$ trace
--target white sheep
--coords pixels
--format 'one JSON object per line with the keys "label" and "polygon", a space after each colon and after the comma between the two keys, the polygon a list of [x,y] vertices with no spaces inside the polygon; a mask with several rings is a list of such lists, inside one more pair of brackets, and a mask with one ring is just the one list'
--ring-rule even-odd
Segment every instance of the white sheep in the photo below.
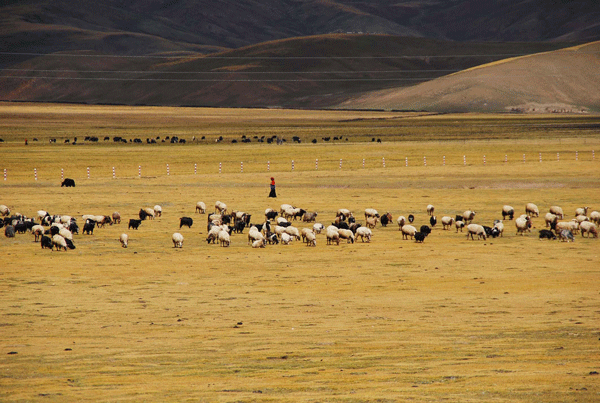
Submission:
{"label": "white sheep", "polygon": [[337,210],[336,217],[344,217],[344,219],[346,219],[352,216],[352,212],[349,209],[341,208]]}
{"label": "white sheep", "polygon": [[450,229],[450,227],[454,224],[455,220],[455,218],[450,216],[444,216],[441,218],[441,222],[444,230]]}
{"label": "white sheep", "polygon": [[342,239],[346,239],[347,241],[347,243],[354,243],[355,239],[354,233],[351,230],[347,229],[338,229],[339,238]]}
{"label": "white sheep", "polygon": [[366,227],[359,227],[356,231],[356,238],[360,237],[363,243],[364,241],[365,243],[365,237],[367,240],[366,242],[370,242],[372,237],[372,230]]}
{"label": "white sheep", "polygon": [[564,214],[562,208],[558,206],[551,206],[549,210],[549,212],[556,215],[559,219],[563,219],[564,218]]}
{"label": "white sheep", "polygon": [[265,248],[265,240],[263,239],[259,239],[261,240],[255,240],[252,244],[252,248]]}
{"label": "white sheep", "polygon": [[33,226],[31,230],[33,235],[34,235],[34,242],[38,242],[40,238],[44,235],[45,229],[42,225],[37,224]]}
{"label": "white sheep", "polygon": [[217,236],[218,240],[222,247],[229,247],[230,245],[230,237],[229,233],[225,230],[222,229],[218,234]]}
{"label": "white sheep", "polygon": [[155,213],[154,208],[146,207],[145,207],[141,209],[146,213],[147,217],[149,220],[153,220],[155,217]]}
{"label": "white sheep", "polygon": [[433,205],[429,204],[430,205],[427,205],[426,209],[429,216],[433,216],[435,208]]}
{"label": "white sheep", "polygon": [[486,240],[486,233],[484,227],[478,224],[471,223],[466,226],[467,230],[467,240],[470,236],[473,241],[474,239],[474,235],[477,235],[479,239],[483,238],[483,240]]}
{"label": "white sheep", "polygon": [[215,204],[215,211],[216,213],[225,214],[227,210],[227,205],[224,203],[220,201],[216,201]]}
{"label": "white sheep", "polygon": [[289,224],[289,222],[286,218],[279,216],[281,217],[277,217],[276,222],[278,224]]}
{"label": "white sheep", "polygon": [[293,209],[294,207],[292,205],[288,204],[281,204],[279,214],[281,215],[283,214],[285,210],[289,209]]}
{"label": "white sheep", "polygon": [[0,215],[3,216],[9,216],[10,214],[10,208],[5,205],[0,205]]}
{"label": "white sheep", "polygon": [[532,223],[530,217],[526,215],[522,215],[515,220],[515,224],[517,231],[516,235],[520,234],[523,236],[526,231],[531,231]]}
{"label": "white sheep", "polygon": [[598,238],[598,229],[595,223],[594,223],[590,221],[583,221],[585,222],[581,222],[579,228],[580,228],[582,237],[587,233],[589,238],[590,233],[594,238]]}
{"label": "white sheep", "polygon": [[285,232],[281,234],[281,244],[284,245],[289,245],[292,240],[292,236],[291,236]]}
{"label": "white sheep", "polygon": [[177,233],[173,233],[172,237],[173,245],[174,243],[174,248],[182,248],[184,239],[183,234],[175,232]]}
{"label": "white sheep", "polygon": [[589,207],[585,206],[587,207],[581,207],[576,209],[575,212],[575,216],[583,215],[586,216],[588,211]]}
{"label": "white sheep", "polygon": [[307,246],[316,246],[316,237],[315,233],[311,231],[306,234],[306,242]]}
{"label": "white sheep", "polygon": [[162,215],[162,207],[159,205],[155,205],[153,208],[154,212],[156,217],[161,217]]}
{"label": "white sheep", "polygon": [[263,240],[264,242],[265,238],[264,235],[259,231],[258,230],[256,226],[252,226],[249,228],[248,235],[248,244],[252,244],[254,242],[258,240]]}
{"label": "white sheep", "polygon": [[123,248],[127,248],[128,246],[128,234],[124,233],[123,232],[120,236],[119,240]]}
{"label": "white sheep", "polygon": [[325,227],[324,226],[322,223],[317,223],[313,224],[313,232],[316,234],[320,234]]}
{"label": "white sheep", "polygon": [[307,241],[307,235],[310,233],[314,234],[313,230],[310,228],[302,228],[300,232],[301,232],[302,241],[306,243]]}
{"label": "white sheep", "polygon": [[473,221],[475,214],[476,216],[476,212],[471,210],[467,210],[463,212],[462,216],[465,223],[469,223]]}
{"label": "white sheep", "polygon": [[120,224],[121,222],[121,216],[119,212],[116,211],[112,213],[112,219],[115,225],[116,224]]}
{"label": "white sheep", "polygon": [[459,228],[462,233],[465,226],[465,222],[463,221],[455,221],[456,232],[460,231],[459,230]]}
{"label": "white sheep", "polygon": [[298,240],[301,240],[300,232],[299,231],[296,227],[292,226],[287,226],[289,227],[286,227],[284,232],[288,234]]}
{"label": "white sheep", "polygon": [[372,229],[375,228],[378,221],[378,217],[374,216],[368,216],[370,217],[366,217],[366,225],[367,227]]}
{"label": "white sheep", "polygon": [[366,209],[365,210],[365,219],[367,219],[369,217],[379,217],[379,215],[378,211],[372,208],[368,208]]}
{"label": "white sheep", "polygon": [[328,226],[326,229],[326,234],[327,244],[333,244],[334,242],[338,245],[339,245],[340,239],[339,235],[338,228],[334,226]]}
{"label": "white sheep", "polygon": [[218,234],[221,230],[222,229],[220,225],[213,225],[209,228],[206,241],[209,245],[212,241],[213,244],[217,242]]}
{"label": "white sheep", "polygon": [[206,212],[206,206],[204,202],[200,201],[199,200],[196,204],[196,213],[205,214]]}
{"label": "white sheep", "polygon": [[71,232],[66,228],[60,228],[59,230],[59,234],[64,238],[72,241],[73,240],[73,236]]}
{"label": "white sheep", "polygon": [[38,218],[40,221],[41,222],[45,217],[49,215],[49,213],[47,211],[43,210],[38,210],[37,213]]}
{"label": "white sheep", "polygon": [[412,240],[417,231],[417,229],[413,226],[409,224],[402,226],[402,233],[403,239],[408,239],[409,236],[411,240]]}
{"label": "white sheep", "polygon": [[64,237],[59,234],[55,234],[52,238],[52,243],[53,247],[56,247],[56,250],[60,250],[61,248],[67,251],[67,244]]}
{"label": "white sheep", "polygon": [[557,223],[558,219],[557,215],[549,212],[545,214],[545,221],[546,227],[551,227],[553,223],[554,224]]}
{"label": "white sheep", "polygon": [[397,223],[399,227],[400,232],[402,228],[406,223],[406,218],[403,216],[399,216],[397,220]]}
{"label": "white sheep", "polygon": [[533,203],[527,203],[526,208],[526,214],[528,214],[530,216],[539,217],[539,208]]}
{"label": "white sheep", "polygon": [[585,221],[589,221],[589,218],[585,215],[577,215],[575,219],[573,219],[580,223]]}
{"label": "white sheep", "polygon": [[592,211],[590,214],[590,221],[591,221],[599,225],[600,225],[600,212],[596,211]]}
{"label": "white sheep", "polygon": [[505,219],[507,215],[511,221],[512,220],[514,216],[514,213],[515,211],[513,207],[509,205],[504,205],[501,212],[504,220]]}
{"label": "white sheep", "polygon": [[496,221],[493,228],[495,228],[498,230],[498,234],[503,237],[504,227],[504,225],[502,221]]}

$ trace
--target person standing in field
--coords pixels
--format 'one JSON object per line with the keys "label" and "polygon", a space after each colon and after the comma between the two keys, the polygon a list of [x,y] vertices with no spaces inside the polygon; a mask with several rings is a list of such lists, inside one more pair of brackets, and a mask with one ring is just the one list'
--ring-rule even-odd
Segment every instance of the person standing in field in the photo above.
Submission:
{"label": "person standing in field", "polygon": [[271,197],[276,198],[276,190],[274,177],[271,177],[270,189],[270,193],[268,197]]}

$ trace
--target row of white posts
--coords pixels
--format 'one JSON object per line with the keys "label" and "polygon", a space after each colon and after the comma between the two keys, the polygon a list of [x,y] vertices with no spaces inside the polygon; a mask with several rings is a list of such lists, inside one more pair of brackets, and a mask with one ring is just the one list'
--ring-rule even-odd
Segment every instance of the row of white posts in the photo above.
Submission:
{"label": "row of white posts", "polygon": [[[113,179],[116,179],[116,172],[115,167],[112,167],[112,175]],[[170,169],[169,164],[166,164],[166,172],[168,177],[170,174]],[[36,182],[38,179],[37,172],[37,168],[34,168],[34,178]],[[467,166],[467,160],[466,155],[463,155],[463,165]],[[138,168],[138,177],[142,177],[141,164]],[[315,159],[315,170],[318,170],[319,159]],[[446,158],[444,154],[442,158],[442,165],[446,166]],[[427,157],[423,156],[423,165],[427,167]],[[341,171],[343,164],[343,159],[339,159],[339,168]],[[294,171],[295,167],[295,163],[293,159],[291,162],[291,170]],[[384,169],[386,167],[385,156],[382,159],[382,165]],[[4,181],[7,181],[7,169],[4,169]],[[90,168],[87,166],[87,178],[90,179]],[[222,173],[222,162],[219,162],[219,173]],[[64,169],[61,169],[61,180],[64,180]],[[556,157],[557,161],[560,161],[560,153],[557,151]],[[197,175],[197,164],[194,164],[194,174]],[[592,149],[592,160],[595,160],[595,151]],[[270,171],[270,161],[267,161],[267,171]],[[243,173],[243,161],[240,164],[240,172]],[[486,155],[483,155],[483,164],[486,165]],[[508,155],[505,155],[504,162],[508,164]],[[408,157],[405,157],[405,166],[408,167]],[[540,151],[539,156],[539,162],[542,162],[542,154]],[[523,163],[526,163],[526,154],[523,154]],[[576,150],[575,156],[575,160],[578,161],[578,153]],[[363,157],[362,163],[362,167],[365,168],[365,160]]]}

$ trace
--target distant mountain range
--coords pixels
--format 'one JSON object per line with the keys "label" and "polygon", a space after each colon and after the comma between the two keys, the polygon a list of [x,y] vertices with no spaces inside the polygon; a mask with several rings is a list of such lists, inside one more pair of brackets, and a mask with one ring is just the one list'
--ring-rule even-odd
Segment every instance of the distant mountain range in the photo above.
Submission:
{"label": "distant mountain range", "polygon": [[[331,107],[341,104],[349,107],[376,108],[365,102],[372,91],[427,87],[415,86],[466,69],[511,57],[555,50],[600,39],[600,1],[525,0],[521,1],[426,0],[420,1],[309,1],[295,0],[265,1],[131,0],[5,0],[0,10],[0,100],[23,101],[250,107]],[[404,109],[408,105],[433,106],[432,102],[395,104],[391,109]],[[591,111],[596,110],[593,103],[584,107]]]}

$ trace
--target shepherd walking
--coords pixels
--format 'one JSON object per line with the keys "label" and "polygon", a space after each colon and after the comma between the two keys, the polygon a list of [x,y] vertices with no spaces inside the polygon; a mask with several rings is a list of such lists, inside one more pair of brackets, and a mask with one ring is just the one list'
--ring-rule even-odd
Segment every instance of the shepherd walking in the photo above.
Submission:
{"label": "shepherd walking", "polygon": [[272,197],[275,198],[277,197],[276,193],[276,189],[274,177],[271,177],[270,189],[270,193],[268,197]]}

